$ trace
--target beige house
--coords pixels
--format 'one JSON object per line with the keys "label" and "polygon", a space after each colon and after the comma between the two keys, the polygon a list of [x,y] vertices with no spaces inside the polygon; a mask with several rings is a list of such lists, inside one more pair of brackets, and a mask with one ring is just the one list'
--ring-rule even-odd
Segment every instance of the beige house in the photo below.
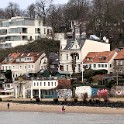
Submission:
{"label": "beige house", "polygon": [[89,52],[86,56],[83,61],[83,67],[88,69],[89,68],[95,70],[102,70],[104,69],[108,71],[108,73],[112,73],[114,70],[114,59],[117,55],[117,53],[114,49],[113,51],[96,52]]}
{"label": "beige house", "polygon": [[1,70],[5,71],[7,70],[11,70],[12,74],[12,77],[13,81],[18,77],[22,75],[28,75],[30,73],[34,73],[32,74],[39,72],[41,68],[44,69],[47,67],[47,61],[46,63],[47,59],[45,53],[40,52],[38,53],[39,52],[33,53],[35,52],[31,52],[29,53],[12,53],[7,56],[9,57],[7,57],[2,61],[1,66]]}
{"label": "beige house", "polygon": [[124,74],[124,48],[122,49],[118,52],[118,54],[114,59],[114,73],[118,75],[120,74]]}

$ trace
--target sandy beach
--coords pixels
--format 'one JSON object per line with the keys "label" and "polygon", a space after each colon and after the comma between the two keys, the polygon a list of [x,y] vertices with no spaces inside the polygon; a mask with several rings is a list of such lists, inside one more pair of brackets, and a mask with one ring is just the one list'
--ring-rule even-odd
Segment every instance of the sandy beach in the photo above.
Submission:
{"label": "sandy beach", "polygon": [[[33,112],[61,112],[61,107],[63,106],[57,105],[50,105],[34,104],[26,104],[14,103],[10,102],[9,105],[10,103],[10,107],[8,110],[7,104],[9,103],[5,102],[0,102],[0,111],[18,111]],[[124,108],[118,108],[102,107],[95,107],[79,106],[65,106],[65,112],[74,113],[87,113],[102,114],[124,114]]]}

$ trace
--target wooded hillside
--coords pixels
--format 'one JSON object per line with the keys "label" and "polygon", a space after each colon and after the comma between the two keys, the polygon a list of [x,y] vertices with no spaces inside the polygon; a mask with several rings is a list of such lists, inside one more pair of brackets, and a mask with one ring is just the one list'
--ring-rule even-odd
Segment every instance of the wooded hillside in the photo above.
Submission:
{"label": "wooded hillside", "polygon": [[37,40],[33,42],[26,45],[20,46],[13,48],[4,50],[0,50],[0,62],[6,57],[7,57],[9,53],[18,52],[39,52],[44,51],[47,55],[51,52],[55,52],[55,53],[59,52],[60,45],[60,41],[56,41],[51,39],[45,39],[47,38],[43,39]]}

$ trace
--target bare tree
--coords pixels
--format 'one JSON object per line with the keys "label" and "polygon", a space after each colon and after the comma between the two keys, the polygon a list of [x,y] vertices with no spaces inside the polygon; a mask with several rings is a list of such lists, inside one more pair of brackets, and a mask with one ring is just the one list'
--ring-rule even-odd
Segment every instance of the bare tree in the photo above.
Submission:
{"label": "bare tree", "polygon": [[28,6],[27,11],[27,15],[31,18],[35,18],[35,13],[36,15],[35,8],[35,4],[32,3],[32,4]]}
{"label": "bare tree", "polygon": [[54,32],[60,32],[61,29],[60,29],[63,24],[64,24],[63,21],[63,9],[61,5],[55,6],[57,5],[51,5],[49,8],[47,16],[47,23],[51,26],[53,27]]}
{"label": "bare tree", "polygon": [[36,3],[36,14],[38,18],[43,18],[43,23],[46,24],[46,19],[48,11],[48,9],[52,2],[52,0],[38,0]]}
{"label": "bare tree", "polygon": [[6,18],[11,18],[12,17],[19,16],[21,11],[20,10],[19,5],[16,3],[9,2],[8,6],[5,8]]}
{"label": "bare tree", "polygon": [[0,9],[0,17],[1,19],[5,19],[6,18],[4,9]]}

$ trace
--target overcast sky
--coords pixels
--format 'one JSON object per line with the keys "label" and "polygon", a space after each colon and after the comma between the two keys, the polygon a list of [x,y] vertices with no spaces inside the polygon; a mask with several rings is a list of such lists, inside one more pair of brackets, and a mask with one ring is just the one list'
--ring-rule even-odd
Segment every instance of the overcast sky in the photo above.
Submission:
{"label": "overcast sky", "polygon": [[[30,3],[34,3],[38,0],[0,0],[0,8],[4,8],[7,7],[9,2],[13,2],[18,4],[20,7],[20,9],[26,9],[28,5],[32,4]],[[53,3],[57,4],[61,4],[66,3],[69,1],[67,0],[53,0],[54,2]]]}

